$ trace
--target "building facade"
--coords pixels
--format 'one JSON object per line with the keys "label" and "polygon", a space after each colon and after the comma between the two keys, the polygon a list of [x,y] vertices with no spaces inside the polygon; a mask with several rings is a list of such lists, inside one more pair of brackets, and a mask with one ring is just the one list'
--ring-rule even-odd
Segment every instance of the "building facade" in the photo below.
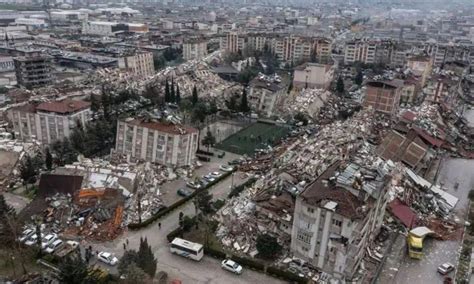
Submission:
{"label": "building facade", "polygon": [[53,79],[53,75],[52,60],[50,56],[37,55],[39,56],[23,57],[16,57],[13,59],[15,67],[15,71],[18,85],[30,89],[46,86],[52,83]]}
{"label": "building facade", "polygon": [[45,102],[38,105],[29,104],[11,109],[7,111],[9,119],[12,123],[16,137],[24,141],[31,141],[36,140],[44,144],[50,144],[68,137],[76,126],[78,121],[84,126],[90,120],[91,116],[90,103],[88,102],[68,99],[63,101],[49,102]]}
{"label": "building facade", "polygon": [[238,52],[238,51],[243,49],[245,45],[245,39],[237,33],[235,32],[230,32],[225,35],[225,36],[220,38],[220,49],[229,52]]}
{"label": "building facade", "polygon": [[334,77],[334,70],[335,68],[333,64],[306,63],[295,68],[294,72],[293,81],[293,87],[299,90],[305,88],[320,88],[327,89],[331,83]]}
{"label": "building facade", "polygon": [[153,52],[138,52],[132,55],[126,55],[122,57],[119,57],[118,61],[118,65],[120,69],[124,69],[138,76],[144,77],[148,77],[154,75],[155,73],[153,58]]}
{"label": "building facade", "polygon": [[208,54],[207,47],[207,41],[203,39],[201,40],[190,40],[183,43],[183,58],[186,60],[198,60],[203,58]]}
{"label": "building facade", "polygon": [[256,78],[249,83],[249,88],[248,101],[251,108],[256,111],[266,116],[271,116],[277,104],[282,97],[286,95],[286,88],[278,83],[266,79],[260,78]]}
{"label": "building facade", "polygon": [[[351,163],[344,167],[337,161],[325,171],[296,198],[296,202],[293,220],[291,243],[291,252],[297,257],[309,262],[316,267],[338,279],[349,281],[354,278],[369,245],[378,233],[382,224],[388,197],[385,177],[378,174],[376,169],[366,168],[357,164]],[[361,178],[356,177],[355,173],[367,170],[374,175],[375,179],[367,182]],[[336,172],[340,173],[337,177]]]}
{"label": "building facade", "polygon": [[371,81],[366,84],[366,92],[363,103],[363,107],[371,107],[377,111],[380,112],[392,115],[392,114],[396,114],[399,108],[401,94],[403,85],[403,81],[399,80],[393,80],[389,82],[385,81]]}
{"label": "building facade", "polygon": [[377,43],[376,42],[368,41],[357,40],[353,41],[346,42],[344,53],[344,64],[351,64],[357,62],[359,62],[367,64],[371,64],[375,63],[375,59]]}
{"label": "building facade", "polygon": [[168,166],[187,166],[192,164],[195,159],[195,155],[198,145],[198,130],[193,128],[169,123],[154,121],[147,119],[136,119],[131,118],[124,120],[118,120],[115,152],[128,155],[133,158],[161,164]]}

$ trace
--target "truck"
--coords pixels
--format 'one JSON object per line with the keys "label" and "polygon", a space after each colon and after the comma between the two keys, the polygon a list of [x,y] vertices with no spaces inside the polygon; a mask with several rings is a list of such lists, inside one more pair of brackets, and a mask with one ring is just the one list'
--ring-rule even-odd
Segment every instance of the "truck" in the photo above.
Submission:
{"label": "truck", "polygon": [[415,228],[410,231],[409,232],[407,236],[407,244],[408,254],[410,258],[415,259],[422,259],[424,255],[423,250],[423,242],[426,236],[434,234],[434,232],[428,228],[423,226],[424,227],[419,227]]}
{"label": "truck", "polygon": [[70,241],[66,241],[66,242],[64,245],[54,252],[54,255],[60,258],[64,258],[65,257],[80,247],[78,242],[69,240]]}

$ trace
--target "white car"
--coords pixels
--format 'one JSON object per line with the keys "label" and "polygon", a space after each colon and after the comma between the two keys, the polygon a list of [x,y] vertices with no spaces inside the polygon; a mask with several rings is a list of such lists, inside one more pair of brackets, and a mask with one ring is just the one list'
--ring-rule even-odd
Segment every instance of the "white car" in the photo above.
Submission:
{"label": "white car", "polygon": [[231,172],[235,169],[233,168],[235,167],[226,165],[222,165],[218,168],[222,171],[227,172]]}
{"label": "white car", "polygon": [[45,250],[46,253],[52,253],[57,250],[57,249],[63,245],[63,241],[59,239],[57,239],[49,245]]}
{"label": "white car", "polygon": [[[31,246],[37,244],[37,234],[35,233],[33,234],[26,240],[25,245]],[[43,238],[43,233],[41,233],[41,238]]]}
{"label": "white car", "polygon": [[210,176],[216,178],[218,178],[222,176],[222,173],[221,173],[217,171],[213,172],[212,172],[208,174]]}
{"label": "white car", "polygon": [[453,265],[450,263],[445,263],[441,265],[440,265],[437,270],[440,274],[445,275],[449,273],[455,269],[454,265]]}
{"label": "white car", "polygon": [[27,229],[23,231],[21,236],[17,239],[22,243],[26,241],[26,240],[32,236],[35,232],[35,230],[33,229]]}
{"label": "white car", "polygon": [[210,182],[212,182],[216,180],[215,177],[214,177],[209,174],[202,177],[204,178],[204,179]]}
{"label": "white car", "polygon": [[107,264],[112,265],[112,266],[117,264],[118,263],[118,259],[110,253],[106,252],[100,252],[98,255],[98,259],[103,262]]}
{"label": "white car", "polygon": [[51,233],[42,238],[42,241],[41,248],[44,249],[54,242],[57,238],[57,234],[53,233]]}
{"label": "white car", "polygon": [[223,269],[227,270],[236,274],[241,274],[242,272],[242,266],[235,262],[229,259],[227,259],[222,261],[221,266]]}

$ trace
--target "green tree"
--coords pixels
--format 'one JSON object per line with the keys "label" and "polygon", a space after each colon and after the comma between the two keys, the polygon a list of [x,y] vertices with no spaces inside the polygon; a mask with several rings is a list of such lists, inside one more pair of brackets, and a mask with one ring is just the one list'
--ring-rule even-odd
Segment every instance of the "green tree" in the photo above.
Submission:
{"label": "green tree", "polygon": [[0,194],[0,243],[2,247],[6,247],[10,246],[14,244],[16,240],[15,236],[17,232],[16,232],[14,224],[16,223],[15,218],[15,209],[6,203],[5,199],[3,194]]}
{"label": "green tree", "polygon": [[45,157],[45,165],[48,171],[51,171],[52,169],[53,164],[53,160],[52,156],[48,147],[47,147],[45,151],[46,152]]}
{"label": "green tree", "polygon": [[178,84],[176,87],[176,96],[175,100],[176,104],[178,104],[179,105],[181,101],[181,98],[179,86]]}
{"label": "green tree", "polygon": [[76,125],[71,134],[69,138],[70,141],[72,145],[71,145],[75,150],[76,151],[82,154],[84,154],[86,149],[86,134],[83,126],[80,120],[76,120]]}
{"label": "green tree", "polygon": [[175,103],[176,99],[175,90],[174,78],[172,78],[170,92],[169,102],[174,103]]}
{"label": "green tree", "polygon": [[208,112],[207,106],[206,104],[202,102],[199,102],[194,106],[192,116],[194,121],[202,123],[204,123],[205,120]]}
{"label": "green tree", "polygon": [[32,158],[28,155],[26,155],[20,166],[20,176],[23,180],[24,185],[25,184],[29,183],[33,183],[36,181],[36,177],[38,173],[38,169],[35,166]]}
{"label": "green tree", "polygon": [[79,256],[71,256],[62,260],[59,265],[59,272],[57,278],[60,283],[77,284],[88,284],[97,283],[99,280],[98,272],[88,267],[84,260]]}
{"label": "green tree", "polygon": [[357,72],[357,73],[354,79],[354,83],[360,86],[363,82],[363,74],[361,69],[360,68]]}
{"label": "green tree", "polygon": [[237,97],[234,95],[232,95],[229,100],[226,104],[227,108],[232,111],[236,111],[237,109]]}
{"label": "green tree", "polygon": [[198,209],[204,214],[206,215],[213,212],[212,207],[212,196],[207,189],[204,189],[200,191],[199,192],[196,196],[196,201]]}
{"label": "green tree", "polygon": [[318,59],[317,58],[317,53],[315,49],[313,48],[311,51],[310,58],[310,62],[315,63],[317,63]]}
{"label": "green tree", "polygon": [[194,85],[192,93],[192,99],[191,101],[194,107],[198,102],[198,94],[196,86]]}
{"label": "green tree", "polygon": [[293,89],[293,78],[292,80],[291,78],[290,83],[287,90],[287,94],[290,94]]}
{"label": "green tree", "polygon": [[146,273],[151,277],[153,278],[155,275],[157,267],[157,261],[152,251],[151,247],[148,243],[146,238],[142,239],[141,237],[140,242],[140,244],[138,254],[138,260],[137,265]]}
{"label": "green tree", "polygon": [[110,94],[108,92],[104,86],[103,85],[101,99],[101,104],[103,112],[104,117],[105,119],[109,119],[110,117],[110,108],[112,103],[112,99]]}
{"label": "green tree", "polygon": [[119,272],[121,275],[125,275],[126,273],[127,268],[132,264],[137,263],[139,258],[137,251],[133,250],[126,250],[120,260],[117,268]]}
{"label": "green tree", "polygon": [[164,57],[162,56],[154,56],[153,58],[153,62],[155,71],[157,71],[161,69],[166,66],[166,61]]}
{"label": "green tree", "polygon": [[205,146],[207,146],[209,152],[210,147],[216,144],[216,139],[213,135],[209,128],[207,130],[206,136],[203,138],[202,143]]}
{"label": "green tree", "polygon": [[339,94],[343,94],[345,89],[344,84],[343,78],[340,75],[337,80],[336,86],[336,90]]}
{"label": "green tree", "polygon": [[170,102],[170,88],[169,84],[168,79],[166,79],[165,86],[165,101],[166,103]]}
{"label": "green tree", "polygon": [[99,111],[101,107],[101,103],[100,102],[95,95],[91,94],[90,98],[91,102],[91,109],[93,112],[97,112]]}
{"label": "green tree", "polygon": [[278,243],[276,238],[268,234],[261,234],[257,236],[256,247],[260,256],[264,258],[270,259],[281,253],[282,249],[282,246]]}
{"label": "green tree", "polygon": [[294,119],[301,122],[306,126],[308,123],[308,119],[307,117],[304,113],[300,112],[299,112],[294,115]]}
{"label": "green tree", "polygon": [[77,158],[77,152],[72,146],[70,142],[69,138],[66,138],[62,141],[56,141],[56,142],[52,144],[51,149],[52,153],[54,153],[55,160],[57,165],[64,166],[65,164],[69,164],[75,162]]}
{"label": "green tree", "polygon": [[247,93],[245,87],[242,92],[242,95],[240,105],[239,107],[240,111],[244,113],[248,113],[250,110],[250,108],[248,102]]}
{"label": "green tree", "polygon": [[125,276],[125,279],[120,280],[120,283],[125,284],[143,284],[152,283],[149,275],[143,271],[144,270],[139,267],[138,267],[136,263],[131,263],[131,264],[127,266],[123,273],[121,274]]}

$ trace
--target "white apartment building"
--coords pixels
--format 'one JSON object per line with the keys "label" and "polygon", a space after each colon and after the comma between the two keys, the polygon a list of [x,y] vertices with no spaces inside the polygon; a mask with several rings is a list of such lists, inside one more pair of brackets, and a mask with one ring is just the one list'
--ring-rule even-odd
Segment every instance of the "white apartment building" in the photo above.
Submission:
{"label": "white apartment building", "polygon": [[136,23],[124,23],[101,21],[84,21],[82,27],[82,34],[96,35],[107,36],[112,36],[119,32],[126,32],[143,33],[148,32],[148,27],[146,24]]}
{"label": "white apartment building", "polygon": [[16,137],[24,141],[29,141],[36,140],[44,144],[50,144],[68,137],[79,120],[84,125],[89,121],[91,116],[90,103],[83,101],[67,99],[62,101],[48,102],[41,103],[38,105],[29,104],[9,109],[7,113],[9,119],[12,123]]}
{"label": "white apartment building", "polygon": [[[386,176],[381,176],[377,169],[362,167],[354,162],[343,167],[341,162],[336,162],[325,171],[296,198],[291,241],[291,251],[293,255],[307,261],[316,267],[338,279],[349,282],[354,278],[369,245],[378,233],[382,224],[388,199],[387,181]],[[370,179],[364,180],[364,175],[370,175]]]}
{"label": "white apartment building", "polygon": [[118,65],[120,69],[124,69],[138,76],[144,77],[148,77],[154,75],[155,73],[153,58],[153,52],[137,52],[136,54],[119,57],[118,61]]}
{"label": "white apartment building", "polygon": [[293,86],[295,89],[312,88],[318,88],[327,89],[331,83],[334,77],[335,65],[333,64],[306,63],[305,63],[295,68],[294,72],[293,81]]}
{"label": "white apartment building", "polygon": [[195,40],[190,40],[183,43],[183,58],[186,60],[198,60],[203,58],[208,54],[207,47],[207,41],[203,39],[197,39]]}
{"label": "white apartment building", "polygon": [[249,84],[249,88],[248,101],[251,108],[256,111],[266,116],[270,116],[272,115],[276,105],[283,96],[286,95],[286,88],[278,83],[261,78],[254,78]]}
{"label": "white apartment building", "polygon": [[358,40],[346,42],[344,54],[344,64],[350,64],[355,62],[359,62],[367,64],[371,64],[375,63],[375,58],[377,43],[372,41],[366,41]]}
{"label": "white apartment building", "polygon": [[225,36],[220,38],[220,49],[229,52],[238,52],[238,51],[243,49],[245,44],[245,40],[244,37],[239,36],[239,34],[235,32],[230,32],[225,35]]}
{"label": "white apartment building", "polygon": [[182,166],[191,165],[195,159],[195,155],[198,145],[198,130],[193,128],[174,124],[167,122],[160,122],[142,118],[138,119],[129,118],[124,120],[119,120],[117,125],[116,152],[128,155],[133,158],[161,164],[168,166]]}
{"label": "white apartment building", "polygon": [[15,66],[14,64],[13,57],[9,56],[0,56],[0,73],[5,72],[10,72],[15,70]]}

